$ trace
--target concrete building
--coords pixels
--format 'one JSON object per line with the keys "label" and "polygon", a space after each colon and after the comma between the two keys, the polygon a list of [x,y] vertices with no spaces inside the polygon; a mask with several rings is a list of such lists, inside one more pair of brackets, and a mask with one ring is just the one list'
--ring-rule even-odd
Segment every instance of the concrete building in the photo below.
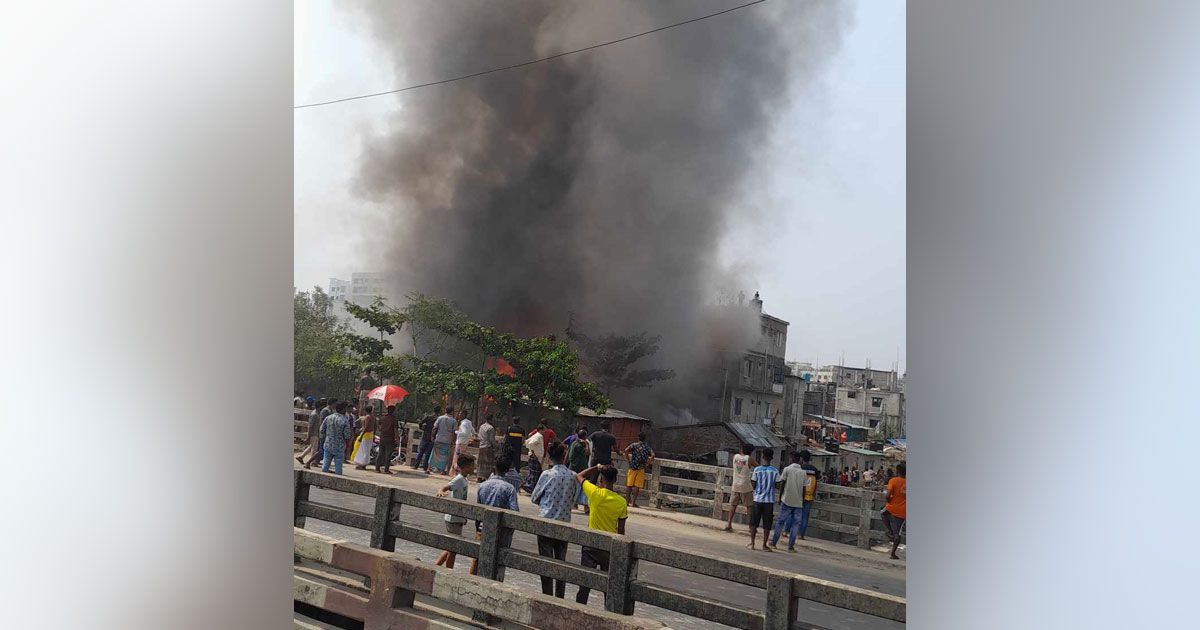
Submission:
{"label": "concrete building", "polygon": [[329,288],[328,293],[335,303],[340,303],[346,301],[349,295],[350,281],[334,278],[330,278]]}
{"label": "concrete building", "polygon": [[792,373],[784,376],[784,407],[783,420],[777,430],[790,439],[794,439],[802,434],[802,423],[804,411],[804,404],[807,385],[799,375]]}
{"label": "concrete building", "polygon": [[876,388],[891,391],[898,391],[898,374],[894,371],[874,370],[869,367],[859,368],[838,365],[828,366],[831,372],[831,381],[843,388]]}
{"label": "concrete building", "polygon": [[[363,322],[352,316],[341,306],[348,302],[364,306],[372,304],[377,297],[383,297],[391,306],[400,306],[392,294],[388,274],[376,272],[354,272],[349,280],[330,278],[328,292],[337,308],[339,317],[350,325],[355,333],[374,336],[379,333]],[[393,336],[389,339],[394,345],[398,344],[399,336]]]}
{"label": "concrete building", "polygon": [[788,362],[787,365],[792,374],[802,377],[807,374],[809,383],[829,383],[834,381],[834,370],[833,366],[829,366],[819,367],[809,362]]}
{"label": "concrete building", "polygon": [[867,427],[877,431],[882,426],[887,428],[889,432],[905,435],[904,416],[904,396],[901,392],[877,389],[837,387],[834,417],[841,421]]}
{"label": "concrete building", "polygon": [[[721,392],[719,399],[720,421],[726,421],[765,424],[777,428],[781,427],[784,413],[785,391],[784,376],[789,373],[785,362],[786,342],[788,322],[763,312],[763,302],[757,292],[748,307],[757,311],[760,321],[760,334],[754,347],[743,350],[736,350],[729,355],[723,374],[723,382],[718,384]],[[740,304],[728,308],[748,308]]]}
{"label": "concrete building", "polygon": [[351,274],[351,280],[345,280],[334,278],[330,278],[329,294],[335,301],[342,302],[349,301],[362,305],[367,305],[374,301],[376,297],[383,297],[391,302],[387,274],[376,272],[356,272]]}

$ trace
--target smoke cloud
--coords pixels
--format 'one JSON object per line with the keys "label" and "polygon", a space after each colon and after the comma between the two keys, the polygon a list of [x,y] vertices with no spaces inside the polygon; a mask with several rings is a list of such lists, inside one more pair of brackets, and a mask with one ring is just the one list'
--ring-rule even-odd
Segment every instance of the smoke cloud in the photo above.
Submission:
{"label": "smoke cloud", "polygon": [[[666,416],[715,421],[722,376],[717,345],[753,344],[759,328],[750,308],[734,326],[711,309],[718,292],[754,291],[716,260],[723,234],[745,222],[770,218],[770,210],[747,208],[745,183],[793,85],[810,79],[838,46],[849,7],[839,2],[769,2],[649,36],[539,64],[400,94],[395,119],[366,139],[356,191],[386,212],[381,242],[399,294],[413,290],[453,299],[473,318],[522,335],[563,334],[571,312],[580,328],[590,333],[646,331],[663,336],[660,352],[637,367],[669,367],[678,377],[653,389],[613,394],[615,406],[659,420]],[[375,2],[355,6],[372,37],[390,53],[398,85],[414,84],[520,62],[605,41],[734,6],[739,2],[458,1],[452,2]]]}

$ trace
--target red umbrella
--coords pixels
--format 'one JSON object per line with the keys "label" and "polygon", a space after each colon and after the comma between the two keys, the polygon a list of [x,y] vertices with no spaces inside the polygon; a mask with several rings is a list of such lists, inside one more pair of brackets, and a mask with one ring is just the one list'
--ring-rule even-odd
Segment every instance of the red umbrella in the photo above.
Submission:
{"label": "red umbrella", "polygon": [[406,390],[398,385],[384,385],[371,390],[368,395],[368,399],[373,400],[379,400],[383,401],[385,406],[399,403],[410,393]]}

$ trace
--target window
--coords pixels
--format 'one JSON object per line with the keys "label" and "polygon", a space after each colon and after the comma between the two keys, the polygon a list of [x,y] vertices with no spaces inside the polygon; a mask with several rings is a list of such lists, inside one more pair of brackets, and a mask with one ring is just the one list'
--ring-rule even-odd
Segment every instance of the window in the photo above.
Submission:
{"label": "window", "polygon": [[882,398],[880,397],[872,397],[872,406],[876,408],[882,407],[881,406],[882,402]]}
{"label": "window", "polygon": [[855,391],[847,391],[847,398],[852,399],[856,399],[857,397],[857,392]]}
{"label": "window", "polygon": [[734,398],[734,412],[733,410],[734,415],[741,415],[742,411],[742,407],[743,399],[739,398]]}
{"label": "window", "polygon": [[753,369],[753,363],[750,359],[746,359],[743,366],[743,377],[748,378],[751,376]]}

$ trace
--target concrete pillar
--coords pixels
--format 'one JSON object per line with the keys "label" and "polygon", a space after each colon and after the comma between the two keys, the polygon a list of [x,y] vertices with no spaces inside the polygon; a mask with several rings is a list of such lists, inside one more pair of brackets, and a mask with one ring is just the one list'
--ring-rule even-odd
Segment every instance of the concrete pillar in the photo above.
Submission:
{"label": "concrete pillar", "polygon": [[375,508],[372,526],[370,546],[379,549],[391,552],[395,552],[395,537],[388,535],[387,530],[388,525],[393,519],[393,508],[395,493],[395,488],[384,486],[377,486]]}
{"label": "concrete pillar", "polygon": [[633,542],[628,540],[614,540],[611,546],[608,576],[608,589],[605,599],[605,607],[608,611],[626,615],[634,614],[634,600],[632,592],[632,581],[636,579],[637,569],[637,561],[633,553]]}
{"label": "concrete pillar", "polygon": [[866,490],[860,489],[857,497],[859,510],[859,528],[857,538],[857,547],[866,549],[870,548],[870,533],[872,516],[874,511],[872,493]]}
{"label": "concrete pillar", "polygon": [[305,525],[305,517],[298,515],[298,509],[300,501],[307,501],[309,497],[309,486],[304,480],[303,476],[306,471],[302,470],[294,470],[294,526],[303,529]]}
{"label": "concrete pillar", "polygon": [[768,576],[766,591],[766,598],[764,630],[790,630],[797,616],[797,602],[793,588],[793,582],[790,576],[773,574]]}

